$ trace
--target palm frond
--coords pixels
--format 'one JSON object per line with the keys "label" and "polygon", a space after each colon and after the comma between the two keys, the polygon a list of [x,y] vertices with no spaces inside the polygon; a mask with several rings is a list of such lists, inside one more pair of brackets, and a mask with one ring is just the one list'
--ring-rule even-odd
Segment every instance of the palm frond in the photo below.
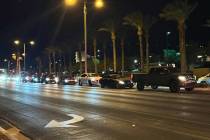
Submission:
{"label": "palm frond", "polygon": [[198,3],[189,3],[188,0],[175,0],[174,2],[170,3],[164,8],[160,14],[160,17],[165,19],[168,20],[176,20],[174,21],[184,20],[184,21],[188,19],[188,18],[195,9],[197,7]]}

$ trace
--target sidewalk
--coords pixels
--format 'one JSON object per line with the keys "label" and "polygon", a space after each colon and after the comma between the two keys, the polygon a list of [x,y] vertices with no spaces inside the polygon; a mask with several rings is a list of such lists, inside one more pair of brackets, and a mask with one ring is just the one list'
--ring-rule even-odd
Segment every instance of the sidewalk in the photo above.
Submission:
{"label": "sidewalk", "polygon": [[20,130],[12,125],[6,121],[2,119],[0,119],[0,140],[30,140],[30,139],[23,135]]}
{"label": "sidewalk", "polygon": [[0,131],[0,140],[11,140],[9,138]]}

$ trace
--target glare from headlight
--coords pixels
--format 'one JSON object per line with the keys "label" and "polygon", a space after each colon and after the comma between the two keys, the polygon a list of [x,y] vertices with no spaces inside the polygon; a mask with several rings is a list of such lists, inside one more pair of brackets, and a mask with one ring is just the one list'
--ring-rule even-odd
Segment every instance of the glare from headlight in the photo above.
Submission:
{"label": "glare from headlight", "polygon": [[29,76],[26,76],[25,79],[26,80],[28,81],[29,80]]}
{"label": "glare from headlight", "polygon": [[6,80],[7,78],[7,76],[5,75],[1,75],[0,78],[0,80]]}
{"label": "glare from headlight", "polygon": [[63,81],[66,83],[68,83],[68,80],[66,79]]}
{"label": "glare from headlight", "polygon": [[119,85],[120,84],[122,85],[126,83],[123,81],[119,81]]}
{"label": "glare from headlight", "polygon": [[38,78],[34,78],[34,81],[37,82],[38,82]]}
{"label": "glare from headlight", "polygon": [[186,81],[186,77],[184,76],[180,76],[177,78],[181,81]]}
{"label": "glare from headlight", "polygon": [[57,77],[55,77],[56,84],[58,81],[59,83],[59,78]]}
{"label": "glare from headlight", "polygon": [[50,81],[50,78],[46,78],[46,81]]}

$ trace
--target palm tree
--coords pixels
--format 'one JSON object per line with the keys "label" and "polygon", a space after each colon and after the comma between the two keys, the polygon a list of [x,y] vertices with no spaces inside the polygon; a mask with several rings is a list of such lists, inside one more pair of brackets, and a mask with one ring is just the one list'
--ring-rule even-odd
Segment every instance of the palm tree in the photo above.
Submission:
{"label": "palm tree", "polygon": [[94,69],[95,73],[98,73],[98,67],[97,52],[97,29],[93,29],[89,34],[89,36],[91,36],[92,43],[93,47],[93,53],[94,51],[93,56]]}
{"label": "palm tree", "polygon": [[120,34],[120,40],[121,54],[121,68],[122,74],[124,77],[125,67],[125,41],[127,30],[124,28],[123,27],[120,31],[119,36]]}
{"label": "palm tree", "polygon": [[147,15],[147,17],[146,15],[143,19],[143,26],[145,35],[146,45],[146,70],[148,73],[149,69],[149,43],[150,35],[150,31],[153,25],[156,23],[157,19],[155,17]]}
{"label": "palm tree", "polygon": [[94,37],[93,42],[94,56],[94,61],[95,73],[98,73],[97,62],[97,42],[96,37]]}
{"label": "palm tree", "polygon": [[103,42],[103,59],[104,65],[103,63],[104,67],[104,71],[108,70],[107,69],[107,57],[106,48],[106,44],[107,43]]}
{"label": "palm tree", "polygon": [[42,62],[41,57],[36,57],[35,59],[37,63],[38,67],[38,72],[40,76],[42,69]]}
{"label": "palm tree", "polygon": [[137,29],[137,33],[139,42],[140,52],[140,58],[141,66],[141,70],[143,70],[144,66],[144,62],[143,47],[142,39],[143,33],[143,17],[141,12],[136,12],[132,13],[128,15],[125,17],[124,18],[124,22],[125,20],[124,24],[126,25],[130,25],[136,28]]}
{"label": "palm tree", "polygon": [[188,1],[189,0],[175,0],[174,2],[167,4],[160,14],[160,17],[165,19],[167,20],[171,20],[176,21],[178,25],[179,37],[179,47],[181,56],[180,60],[181,66],[181,72],[184,73],[187,71],[186,53],[185,42],[185,25],[186,21],[197,6],[197,3],[190,4]]}
{"label": "palm tree", "polygon": [[104,31],[110,33],[112,42],[113,52],[113,62],[114,72],[117,72],[117,60],[116,56],[117,58],[116,54],[117,56],[116,51],[116,34],[117,26],[114,20],[107,20],[109,21],[105,22],[104,26],[97,31]]}
{"label": "palm tree", "polygon": [[49,73],[52,73],[52,69],[51,66],[52,62],[51,59],[51,55],[53,51],[52,47],[48,47],[46,48],[45,49],[46,54],[47,52],[48,58],[48,67]]}

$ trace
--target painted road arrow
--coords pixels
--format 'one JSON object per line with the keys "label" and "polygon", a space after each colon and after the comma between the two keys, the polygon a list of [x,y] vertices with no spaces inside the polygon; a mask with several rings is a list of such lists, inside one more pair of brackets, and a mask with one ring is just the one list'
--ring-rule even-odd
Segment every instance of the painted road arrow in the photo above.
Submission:
{"label": "painted road arrow", "polygon": [[84,117],[73,114],[68,114],[68,116],[72,117],[72,119],[67,121],[59,122],[55,120],[50,121],[45,127],[46,128],[66,128],[73,127],[77,127],[79,126],[72,125],[70,125],[84,120]]}

